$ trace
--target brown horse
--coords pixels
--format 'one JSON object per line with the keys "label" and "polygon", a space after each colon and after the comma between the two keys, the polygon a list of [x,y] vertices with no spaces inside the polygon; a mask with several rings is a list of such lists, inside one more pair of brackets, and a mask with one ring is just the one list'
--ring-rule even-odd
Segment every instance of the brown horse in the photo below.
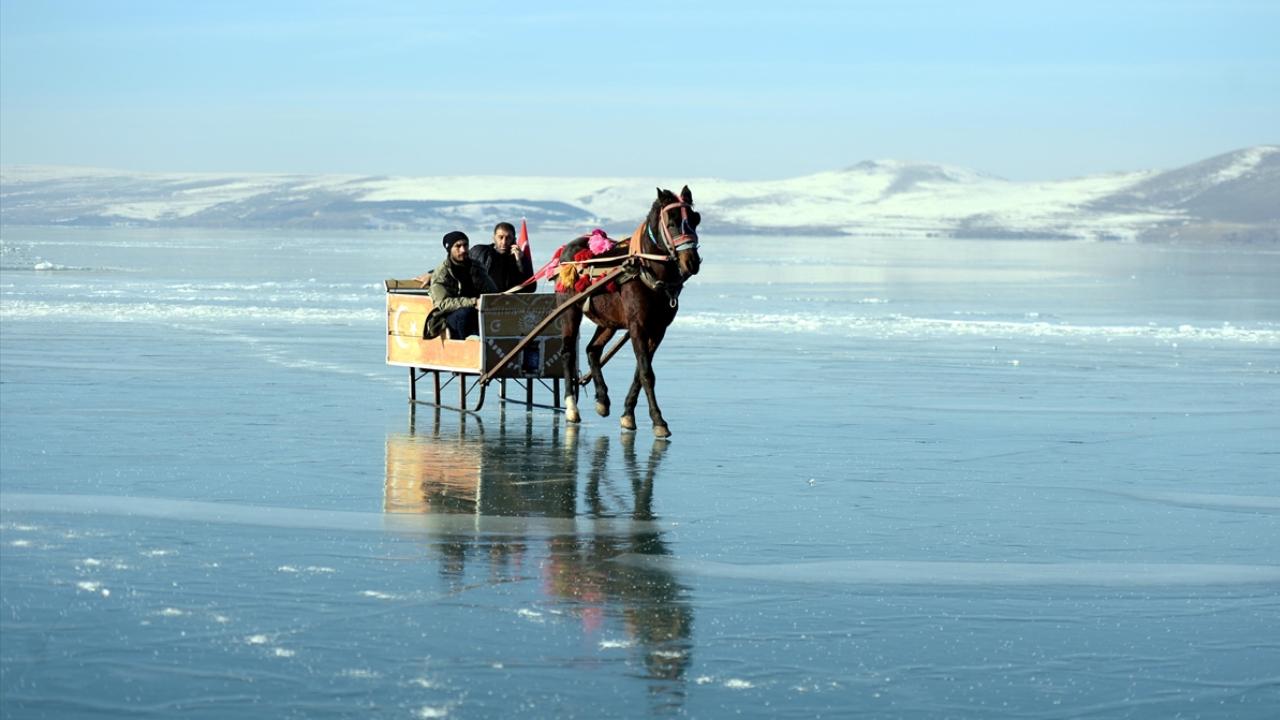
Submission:
{"label": "brown horse", "polygon": [[[655,398],[652,358],[678,311],[678,298],[685,280],[699,271],[700,261],[696,230],[701,216],[693,210],[692,194],[686,185],[678,197],[669,190],[659,189],[646,219],[635,231],[628,246],[621,245],[601,258],[614,254],[625,269],[617,281],[617,290],[596,292],[587,302],[569,308],[563,316],[563,336],[570,351],[566,371],[566,419],[571,423],[581,422],[576,400],[580,382],[576,349],[584,314],[598,327],[585,349],[592,379],[596,389],[596,411],[606,417],[611,409],[608,390],[601,371],[603,349],[618,330],[627,330],[636,359],[635,375],[624,405],[621,426],[629,431],[636,428],[634,415],[640,389],[645,391],[655,435],[661,438],[671,434]],[[561,263],[572,263],[575,253],[582,248],[581,241],[567,244],[561,255]],[[563,302],[574,293],[570,291],[558,293],[558,300]]]}

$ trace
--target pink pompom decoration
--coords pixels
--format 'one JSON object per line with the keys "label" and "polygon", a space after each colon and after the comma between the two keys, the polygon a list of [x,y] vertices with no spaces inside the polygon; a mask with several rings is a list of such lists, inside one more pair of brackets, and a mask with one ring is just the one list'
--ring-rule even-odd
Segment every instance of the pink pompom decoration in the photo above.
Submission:
{"label": "pink pompom decoration", "polygon": [[607,237],[603,230],[597,229],[592,232],[588,243],[588,247],[593,255],[598,255],[612,249],[614,245],[613,241]]}

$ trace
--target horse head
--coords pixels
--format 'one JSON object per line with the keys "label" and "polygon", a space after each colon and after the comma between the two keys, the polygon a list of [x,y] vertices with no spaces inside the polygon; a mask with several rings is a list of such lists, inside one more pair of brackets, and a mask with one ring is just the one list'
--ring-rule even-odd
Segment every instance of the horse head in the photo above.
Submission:
{"label": "horse head", "polygon": [[[670,256],[678,265],[681,279],[686,279],[699,271],[701,259],[698,250],[697,228],[701,219],[700,214],[693,210],[693,197],[686,185],[678,196],[669,190],[657,188],[657,197],[650,211],[649,224],[649,233],[660,251]],[[660,229],[660,237],[654,237],[653,229],[655,225]]]}

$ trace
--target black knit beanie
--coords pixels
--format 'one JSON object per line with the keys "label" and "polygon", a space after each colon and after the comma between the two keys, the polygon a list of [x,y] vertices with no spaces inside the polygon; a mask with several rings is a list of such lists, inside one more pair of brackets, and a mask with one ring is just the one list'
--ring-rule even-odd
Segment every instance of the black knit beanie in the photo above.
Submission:
{"label": "black knit beanie", "polygon": [[446,250],[450,249],[455,242],[462,241],[467,241],[469,244],[469,239],[467,235],[460,231],[451,231],[443,236],[443,245]]}

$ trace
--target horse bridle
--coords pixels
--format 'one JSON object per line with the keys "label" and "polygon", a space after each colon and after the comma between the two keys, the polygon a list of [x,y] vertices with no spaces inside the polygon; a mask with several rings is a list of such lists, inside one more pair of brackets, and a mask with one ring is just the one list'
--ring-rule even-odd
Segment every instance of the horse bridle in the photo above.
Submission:
{"label": "horse bridle", "polygon": [[[678,253],[687,250],[696,250],[698,246],[697,233],[689,223],[689,211],[693,204],[679,201],[664,206],[660,209],[659,216],[660,230],[667,254],[665,258],[640,254],[642,258],[658,259],[676,264],[678,269],[678,278],[663,284],[669,298],[669,303],[672,308],[677,308],[679,295],[687,276],[683,270],[679,268]],[[673,208],[681,208],[681,233],[677,236],[673,237],[668,226],[667,215]],[[646,230],[650,239],[655,245],[659,244],[652,231],[652,227],[646,221]]]}
{"label": "horse bridle", "polygon": [[[696,250],[698,246],[698,238],[696,232],[689,224],[689,211],[693,204],[680,201],[663,206],[660,211],[660,229],[664,245],[668,253],[668,259],[676,261],[678,253],[687,250]],[[672,237],[667,220],[667,215],[673,208],[679,208],[681,213],[681,232],[678,236]],[[658,244],[653,235],[651,226],[648,230],[651,241]]]}

